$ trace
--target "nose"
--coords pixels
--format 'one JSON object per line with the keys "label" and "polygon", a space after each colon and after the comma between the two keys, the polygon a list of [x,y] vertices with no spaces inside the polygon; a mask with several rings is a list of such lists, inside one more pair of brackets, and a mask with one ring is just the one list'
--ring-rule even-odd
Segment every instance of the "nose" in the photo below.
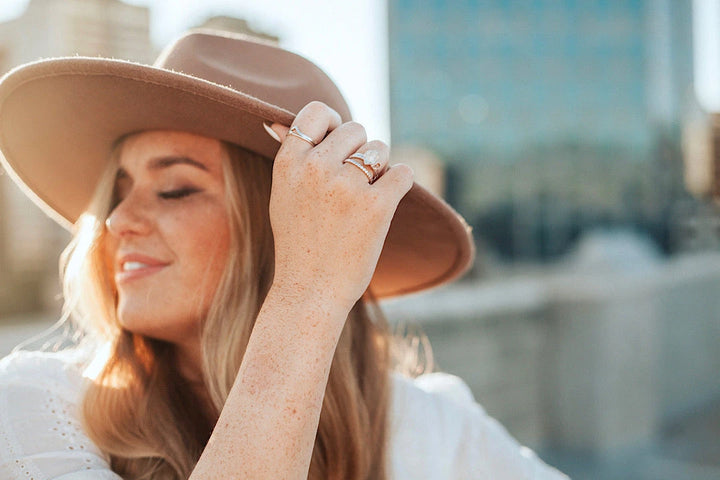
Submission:
{"label": "nose", "polygon": [[121,237],[129,235],[142,235],[148,233],[151,227],[151,222],[147,208],[140,199],[133,195],[130,195],[117,204],[105,221],[105,225],[108,231],[113,235],[117,237]]}

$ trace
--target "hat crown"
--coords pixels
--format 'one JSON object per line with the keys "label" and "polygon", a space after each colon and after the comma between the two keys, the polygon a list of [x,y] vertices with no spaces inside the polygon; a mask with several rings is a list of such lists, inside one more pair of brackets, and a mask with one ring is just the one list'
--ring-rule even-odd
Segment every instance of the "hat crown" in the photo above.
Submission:
{"label": "hat crown", "polygon": [[312,100],[322,101],[337,111],[345,122],[351,119],[349,108],[338,88],[326,74],[311,62],[300,56],[270,44],[251,39],[247,36],[233,35],[225,32],[193,31],[181,37],[164,49],[154,64],[155,67],[176,71],[212,82],[243,93],[296,114],[304,106]]}

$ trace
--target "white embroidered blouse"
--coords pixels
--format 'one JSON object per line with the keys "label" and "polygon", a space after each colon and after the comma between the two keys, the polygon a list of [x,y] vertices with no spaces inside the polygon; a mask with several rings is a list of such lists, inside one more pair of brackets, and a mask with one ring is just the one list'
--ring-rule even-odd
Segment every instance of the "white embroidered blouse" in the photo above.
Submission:
{"label": "white embroidered blouse", "polygon": [[[519,479],[550,480],[567,480],[566,476],[546,465],[531,451],[518,445],[502,426],[487,415],[475,401],[467,385],[458,378],[447,374],[433,373],[412,380],[393,375],[390,421],[389,470],[391,479],[463,480],[472,479],[512,480]],[[39,352],[17,352],[0,360],[0,479],[9,480],[122,480],[109,466],[107,456],[94,445],[83,431],[78,408],[86,382],[78,353],[72,350],[57,353]]]}

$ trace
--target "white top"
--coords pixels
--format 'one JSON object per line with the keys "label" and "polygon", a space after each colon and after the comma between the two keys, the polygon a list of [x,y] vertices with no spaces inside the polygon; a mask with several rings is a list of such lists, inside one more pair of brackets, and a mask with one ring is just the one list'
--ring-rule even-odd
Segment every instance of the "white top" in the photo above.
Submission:
{"label": "white top", "polygon": [[[389,468],[390,478],[396,480],[412,479],[443,480],[485,479],[502,480],[518,479],[567,480],[565,476],[541,462],[531,451],[518,445],[502,426],[488,416],[474,400],[469,388],[456,376],[434,373],[411,380],[394,375],[390,422]],[[78,408],[87,379],[83,378],[81,358],[75,350],[55,353],[21,351],[0,360],[0,478],[7,480],[121,480],[120,476],[110,470],[107,456],[94,445],[83,431]]]}

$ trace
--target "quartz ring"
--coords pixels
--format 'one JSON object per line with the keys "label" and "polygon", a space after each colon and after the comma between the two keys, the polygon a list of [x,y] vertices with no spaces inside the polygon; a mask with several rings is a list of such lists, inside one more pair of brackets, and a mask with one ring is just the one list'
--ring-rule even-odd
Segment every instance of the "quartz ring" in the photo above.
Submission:
{"label": "quartz ring", "polygon": [[382,170],[382,164],[379,160],[379,153],[375,150],[369,150],[363,153],[359,152],[354,153],[342,162],[345,163],[350,163],[365,173],[368,179],[371,184],[379,177]]}
{"label": "quartz ring", "polygon": [[312,138],[305,134],[300,131],[297,127],[298,126],[292,126],[288,132],[289,135],[292,135],[305,141],[312,145],[315,148],[316,144]]}
{"label": "quartz ring", "polygon": [[373,183],[375,176],[372,170],[364,165],[359,161],[353,158],[348,158],[343,160],[343,164],[348,163],[353,165],[362,171],[368,178],[368,183]]}

